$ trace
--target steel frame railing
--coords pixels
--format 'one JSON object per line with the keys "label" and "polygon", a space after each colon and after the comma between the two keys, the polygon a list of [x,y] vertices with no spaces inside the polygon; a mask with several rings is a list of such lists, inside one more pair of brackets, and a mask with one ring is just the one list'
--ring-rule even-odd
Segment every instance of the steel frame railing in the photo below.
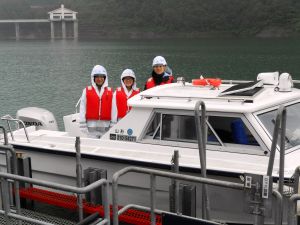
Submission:
{"label": "steel frame railing", "polygon": [[285,149],[286,128],[286,109],[284,106],[280,106],[278,110],[275,122],[272,144],[270,154],[268,166],[267,173],[268,176],[272,176],[275,156],[278,138],[278,137],[280,133],[280,148],[279,177],[279,185],[278,190],[282,195],[283,193],[284,177],[284,169]]}
{"label": "steel frame railing", "polygon": [[123,208],[119,211],[118,208],[118,182],[120,177],[130,172],[149,174],[150,176],[150,205],[151,225],[155,225],[156,223],[155,213],[161,213],[162,211],[155,209],[156,203],[155,199],[156,191],[156,177],[158,176],[163,177],[180,180],[188,181],[205,184],[241,190],[245,189],[244,188],[244,184],[236,183],[225,181],[216,180],[208,178],[198,177],[187,175],[150,169],[135,167],[127,167],[117,172],[113,176],[112,183],[113,217],[113,225],[119,225],[118,215],[119,216],[129,208],[132,207],[147,209],[147,208],[141,206],[135,205],[128,205]]}
{"label": "steel frame railing", "polygon": [[[194,110],[195,116],[196,131],[197,137],[199,155],[201,172],[201,176],[204,178],[208,177],[207,176],[206,169],[206,143],[207,139],[206,112],[206,107],[204,102],[200,100],[196,102]],[[208,194],[207,185],[203,184],[202,187],[202,217],[209,220],[210,218],[210,207]],[[201,117],[199,108],[201,105]]]}
{"label": "steel frame railing", "polygon": [[81,98],[79,98],[75,106],[75,113],[78,113],[78,107],[79,107],[81,102]]}
{"label": "steel frame railing", "polygon": [[13,121],[17,123],[18,125],[21,124],[24,130],[28,143],[30,143],[30,142],[27,130],[26,131],[26,127],[23,121],[19,119],[16,119],[9,115],[4,115],[6,116],[2,116],[1,119],[2,120],[7,121],[8,128],[12,139],[14,142],[14,137],[10,123],[10,121]]}
{"label": "steel frame railing", "polygon": [[295,225],[297,224],[296,217],[297,210],[296,209],[297,201],[300,200],[300,194],[298,193],[299,187],[300,170],[300,166],[298,166],[295,170],[293,177],[294,177],[294,194],[290,197],[288,207],[288,225]]}
{"label": "steel frame railing", "polygon": [[296,204],[299,199],[300,201],[300,194],[295,194],[291,196],[289,200],[288,215],[288,225],[295,225],[297,224],[296,215]]}
{"label": "steel frame railing", "polygon": [[9,201],[8,196],[4,193],[8,193],[8,181],[11,180],[28,183],[50,188],[63,191],[70,192],[78,194],[84,194],[91,191],[96,188],[100,186],[104,186],[104,196],[103,200],[104,210],[104,219],[97,225],[105,225],[103,224],[110,225],[110,216],[109,207],[108,192],[109,184],[106,179],[102,179],[95,182],[85,187],[75,187],[67,185],[59,184],[47,181],[40,180],[32,178],[25,177],[17,175],[0,172],[0,176],[1,186],[2,192],[1,193],[4,210],[0,210],[0,214],[4,215],[8,225],[10,224],[10,218],[14,218],[23,221],[32,222],[37,224],[48,225],[55,225],[53,224],[44,222],[34,219],[18,214],[12,213],[9,205]]}
{"label": "steel frame railing", "polygon": [[[11,172],[16,175],[17,175],[18,171],[17,158],[16,153],[13,147],[9,145],[8,144],[7,134],[5,128],[1,127],[2,131],[3,129],[4,139],[4,145],[0,145],[0,151],[4,151],[6,156],[6,161],[7,173],[11,173]],[[16,203],[16,207],[17,213],[20,213],[21,211],[20,201],[19,188],[19,182],[15,180],[14,183],[15,197]],[[13,205],[13,198],[11,190],[11,186],[10,184],[7,188],[7,192],[5,192],[8,199],[10,205]],[[9,154],[7,153],[10,153],[12,158],[12,163],[10,160]],[[20,220],[18,225],[22,224]]]}
{"label": "steel frame railing", "polygon": [[[113,220],[113,225],[119,225],[119,221],[118,216],[120,215],[130,208],[134,208],[142,210],[150,211],[151,225],[155,225],[156,223],[155,213],[160,214],[166,211],[156,209],[155,192],[156,194],[156,177],[158,176],[167,178],[204,184],[239,190],[244,190],[244,184],[207,178],[193,176],[175,173],[157,170],[137,167],[130,166],[123,169],[117,172],[113,175],[112,184],[112,198]],[[150,175],[150,207],[146,207],[134,204],[128,204],[118,211],[118,182],[121,177],[126,174],[132,172],[141,173]],[[275,225],[282,225],[282,214],[278,213],[278,212],[282,211],[283,201],[282,196],[277,190],[273,190],[272,194],[276,199],[276,208]]]}

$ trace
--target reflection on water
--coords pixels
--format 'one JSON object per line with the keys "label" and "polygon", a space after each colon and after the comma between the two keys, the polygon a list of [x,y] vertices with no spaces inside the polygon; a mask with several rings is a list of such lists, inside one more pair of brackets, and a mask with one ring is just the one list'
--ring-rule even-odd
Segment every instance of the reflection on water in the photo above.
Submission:
{"label": "reflection on water", "polygon": [[152,58],[157,55],[164,55],[175,76],[184,76],[188,81],[203,74],[209,77],[219,77],[223,79],[255,79],[257,73],[261,72],[272,71],[290,72],[294,79],[300,79],[299,71],[300,51],[300,40],[292,39],[240,39],[210,40],[181,40],[125,41],[78,42],[74,41],[0,41],[0,90],[1,100],[0,115],[9,114],[15,116],[16,111],[23,107],[32,106],[43,107],[53,112],[61,125],[63,115],[75,112],[75,105],[80,96],[84,87],[90,83],[90,72],[94,64],[103,64],[109,72],[109,85],[116,88],[119,84],[121,71],[126,68],[131,68],[136,72],[138,86],[142,88],[151,71]]}

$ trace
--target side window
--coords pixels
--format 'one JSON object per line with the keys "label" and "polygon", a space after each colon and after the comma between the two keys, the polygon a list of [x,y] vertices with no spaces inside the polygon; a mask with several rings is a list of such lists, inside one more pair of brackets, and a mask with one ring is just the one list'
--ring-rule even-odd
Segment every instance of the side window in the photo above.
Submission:
{"label": "side window", "polygon": [[[300,116],[299,112],[300,110],[300,103],[290,105],[286,106],[287,113],[286,124],[285,148],[288,149],[292,148],[298,145],[300,145],[300,128],[299,130]],[[277,112],[277,110],[272,110],[258,115],[258,117],[269,132],[271,136],[273,136],[274,128],[276,120]],[[278,145],[280,142],[280,138],[278,138]]]}
{"label": "side window", "polygon": [[192,116],[178,115],[169,115],[163,114],[162,125],[162,140],[184,141],[187,142],[196,142],[196,134],[194,118]]}
{"label": "side window", "polygon": [[246,145],[258,145],[257,141],[255,139],[249,130],[244,123],[241,118],[237,117],[229,117],[213,116],[209,116],[209,117],[208,121],[211,126],[218,136],[223,143],[241,144]]}
{"label": "side window", "polygon": [[[151,139],[180,142],[197,143],[197,138],[196,131],[195,120],[194,116],[186,115],[178,115],[168,114],[156,113],[153,118],[146,132],[145,139]],[[208,126],[207,134],[208,132],[207,139],[208,144],[221,145],[217,138],[212,130]]]}
{"label": "side window", "polygon": [[161,119],[161,113],[156,113],[153,118],[147,130],[146,134],[146,138],[153,139],[160,139],[160,129],[161,123],[160,125]]}

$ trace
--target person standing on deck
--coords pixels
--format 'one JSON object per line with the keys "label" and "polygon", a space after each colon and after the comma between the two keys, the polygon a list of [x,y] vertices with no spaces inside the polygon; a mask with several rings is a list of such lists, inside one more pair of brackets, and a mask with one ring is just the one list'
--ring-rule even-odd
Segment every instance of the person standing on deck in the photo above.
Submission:
{"label": "person standing on deck", "polygon": [[121,77],[121,87],[117,88],[113,95],[112,106],[112,114],[111,116],[112,120],[112,124],[114,124],[119,120],[125,116],[130,110],[132,108],[127,105],[127,100],[140,92],[139,88],[136,87],[136,79],[134,71],[130,69],[126,69],[122,72]]}
{"label": "person standing on deck", "polygon": [[82,133],[86,136],[94,138],[100,138],[108,130],[110,126],[112,97],[113,91],[108,85],[108,75],[106,70],[103,66],[99,65],[95,65],[91,73],[91,86],[87,86],[82,93],[80,107],[80,129]]}
{"label": "person standing on deck", "polygon": [[156,86],[165,84],[172,83],[174,82],[174,78],[170,69],[167,65],[167,63],[164,57],[160,56],[156,56],[153,60],[153,61],[152,65],[153,69],[151,77],[147,80],[144,90],[149,89]]}

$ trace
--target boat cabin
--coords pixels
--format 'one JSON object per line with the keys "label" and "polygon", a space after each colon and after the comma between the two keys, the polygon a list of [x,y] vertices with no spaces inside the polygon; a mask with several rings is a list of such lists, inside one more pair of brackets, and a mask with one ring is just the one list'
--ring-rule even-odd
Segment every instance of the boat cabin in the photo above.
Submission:
{"label": "boat cabin", "polygon": [[143,92],[129,100],[129,103],[133,108],[130,113],[101,138],[106,139],[120,141],[137,142],[158,145],[162,145],[187,148],[198,148],[196,132],[195,117],[195,105],[198,100],[202,101],[206,104],[207,121],[207,150],[243,153],[248,154],[268,155],[270,150],[273,132],[277,110],[280,105],[285,105],[288,110],[286,147],[288,152],[298,147],[300,143],[300,130],[299,126],[300,116],[298,112],[300,109],[300,90],[293,88],[284,91],[278,90],[278,83],[274,84],[260,79],[259,81],[236,84],[224,84],[217,88],[213,88],[210,86],[200,86],[182,82],[173,84],[160,86]]}

